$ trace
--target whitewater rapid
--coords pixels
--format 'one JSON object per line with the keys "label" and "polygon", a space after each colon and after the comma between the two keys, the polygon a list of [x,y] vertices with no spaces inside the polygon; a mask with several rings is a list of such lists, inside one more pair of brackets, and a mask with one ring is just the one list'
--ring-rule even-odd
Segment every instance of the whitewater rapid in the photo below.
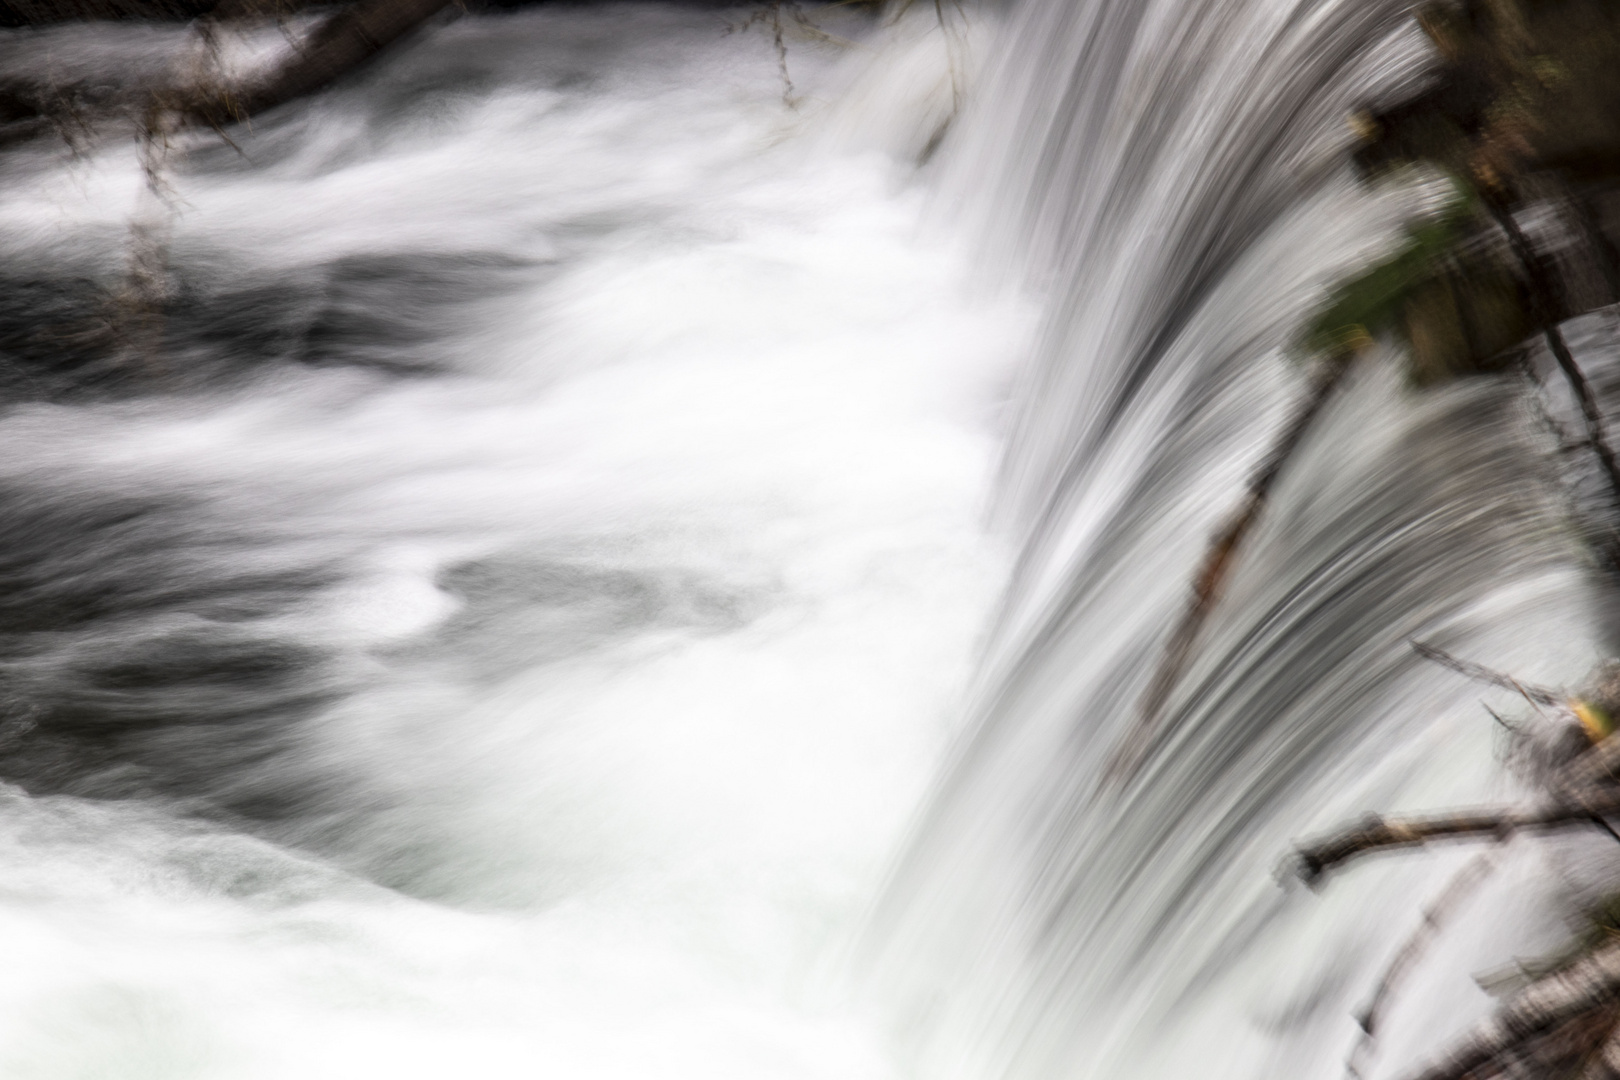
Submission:
{"label": "whitewater rapid", "polygon": [[[0,417],[0,740],[0,1074],[17,1080],[361,1077],[886,1078],[897,1068],[877,1023],[850,1003],[842,974],[851,935],[948,736],[1007,557],[981,528],[1011,377],[1032,331],[1028,309],[985,291],[949,228],[927,227],[916,169],[960,93],[961,45],[908,22],[843,51],[790,35],[794,101],[788,106],[768,34],[715,10],[613,5],[467,17],[438,26],[337,90],[256,121],[234,148],[204,133],[171,150],[156,196],[126,135],[13,149],[0,167],[6,405]],[[65,70],[174,54],[185,32],[76,27],[0,40],[0,63]],[[159,348],[134,355],[107,332],[135,220],[164,237],[166,309]]]}

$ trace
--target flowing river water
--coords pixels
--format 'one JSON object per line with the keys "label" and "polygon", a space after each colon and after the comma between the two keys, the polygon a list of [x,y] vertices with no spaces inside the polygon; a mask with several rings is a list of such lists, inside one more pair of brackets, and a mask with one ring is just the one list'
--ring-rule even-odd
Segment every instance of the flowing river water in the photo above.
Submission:
{"label": "flowing river water", "polygon": [[[13,152],[0,185],[10,397],[0,428],[5,786],[0,788],[0,1074],[8,1078],[373,1077],[890,1077],[893,1059],[873,1025],[853,1018],[839,959],[947,739],[1006,560],[981,527],[1010,375],[1033,326],[1025,304],[980,299],[963,249],[925,237],[914,161],[952,106],[943,46],[922,27],[894,32],[855,56],[795,41],[789,109],[768,32],[730,32],[747,13],[634,5],[473,16],[436,28],[342,88],[256,122],[234,150],[209,134],[170,149],[156,196],[122,133],[70,152],[54,140]],[[185,32],[72,27],[12,39],[8,62],[66,72],[184,54]],[[166,302],[161,345],[135,354],[104,328],[130,261],[132,221],[162,240]],[[916,75],[874,69],[877,52]]]}
{"label": "flowing river water", "polygon": [[[1323,283],[1385,242],[1424,191],[1364,192],[1343,165],[1345,111],[1419,78],[1424,55],[1398,4],[1345,0],[1031,0],[915,9],[893,24],[826,14],[843,47],[789,26],[785,84],[769,21],[702,5],[552,5],[445,20],[334,90],[256,120],[234,143],[194,133],[165,148],[81,132],[11,150],[0,164],[0,341],[8,401],[0,426],[0,1072],[20,1080],[443,1077],[963,1080],[1342,1075],[1357,1008],[1466,853],[1366,866],[1317,896],[1274,878],[1292,839],[1359,811],[1472,801],[1510,790],[1481,703],[1514,704],[1418,662],[1405,643],[1419,636],[1542,683],[1573,683],[1600,654],[1606,607],[1566,516],[1576,476],[1557,466],[1532,393],[1509,378],[1412,395],[1389,356],[1368,357],[1289,466],[1131,784],[1104,792],[1101,765],[1128,730],[1202,551],[1303,383],[1284,346]],[[1561,916],[1613,842],[1586,837],[1517,846],[1400,992],[1369,1074],[1398,1075],[1491,1003],[1470,976],[1558,941]],[[6,37],[0,67],[58,80],[179,63],[196,44],[184,30],[78,26]],[[1585,326],[1582,358],[1602,372],[1607,324]],[[130,318],[131,295],[160,298],[161,320]]]}

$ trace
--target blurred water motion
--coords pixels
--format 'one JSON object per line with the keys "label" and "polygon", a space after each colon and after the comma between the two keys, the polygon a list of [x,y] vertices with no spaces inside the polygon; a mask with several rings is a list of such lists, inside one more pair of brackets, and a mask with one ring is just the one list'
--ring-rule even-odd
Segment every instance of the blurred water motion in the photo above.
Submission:
{"label": "blurred water motion", "polygon": [[[568,1077],[838,1078],[1339,1077],[1370,987],[1465,853],[1369,867],[1318,897],[1273,878],[1293,839],[1363,810],[1468,803],[1505,789],[1477,691],[1410,652],[1413,637],[1553,686],[1586,671],[1607,613],[1561,499],[1587,479],[1555,457],[1523,381],[1488,377],[1414,395],[1387,353],[1364,354],[1289,463],[1127,782],[1105,788],[1100,774],[1132,726],[1205,547],[1305,388],[1285,345],[1329,282],[1386,249],[1426,189],[1367,190],[1349,174],[1346,112],[1418,86],[1428,56],[1403,3],[1360,0],[1030,0],[966,9],[915,4],[900,19],[818,13],[850,50],[774,9],[600,4],[448,19],[330,91],[258,118],[234,148],[205,130],[133,148],[124,129],[12,146],[1,159],[0,682],[0,1076],[21,1078]],[[1398,1075],[1491,1004],[1469,976],[1554,941],[1567,888],[1608,852],[1580,841],[1510,848],[1467,922],[1443,934],[1391,1013],[1368,1075]],[[156,86],[194,44],[184,27],[70,25],[0,38],[0,68],[17,77]],[[1609,401],[1620,377],[1605,316],[1569,329]],[[858,951],[878,990],[856,1007],[844,972]],[[141,341],[131,345],[128,278],[140,272]],[[232,46],[248,59],[284,47],[266,32]]]}
{"label": "blurred water motion", "polygon": [[[1104,0],[1021,4],[1003,40],[1000,64],[958,135],[948,196],[976,214],[1012,278],[1029,273],[1051,290],[1040,348],[1023,377],[999,491],[1000,525],[1018,539],[1019,558],[988,647],[972,720],[880,909],[881,970],[902,1003],[926,1076],[1019,1077],[1340,1077],[1359,1034],[1354,1017],[1466,852],[1363,868],[1321,897],[1282,887],[1274,875],[1294,840],[1367,811],[1477,803],[1506,786],[1478,688],[1418,660],[1407,641],[1428,640],[1532,679],[1571,685],[1599,655],[1605,602],[1569,521],[1553,452],[1522,380],[1484,379],[1414,396],[1391,355],[1365,355],[1288,464],[1162,712],[1145,757],[1124,785],[1108,783],[1104,766],[1131,734],[1204,552],[1305,388],[1286,346],[1326,284],[1388,245],[1421,189],[1363,190],[1345,166],[1351,108],[1409,93],[1430,55],[1402,4]],[[1392,1005],[1365,1076],[1403,1076],[1492,1004],[1471,976],[1549,947],[1562,933],[1560,896],[1584,861],[1613,861],[1600,838],[1518,846],[1460,927],[1449,926]],[[1606,315],[1574,329],[1581,361],[1613,390],[1613,340]],[[1523,703],[1486,691],[1499,712]]]}
{"label": "blurred water motion", "polygon": [[[796,40],[790,63],[801,106],[787,109],[769,33],[728,31],[744,14],[632,4],[471,17],[440,26],[328,93],[256,120],[234,149],[203,130],[169,148],[155,196],[127,130],[18,145],[0,163],[0,362],[9,406],[0,421],[0,778],[1,1075],[9,1078],[622,1077],[887,1077],[890,1055],[828,976],[943,743],[1003,561],[978,524],[994,463],[996,410],[1031,323],[1023,305],[971,296],[960,251],[920,237],[914,160],[950,108],[950,74],[931,17],[873,33],[855,54]],[[11,70],[142,71],[189,47],[186,29],[85,25],[0,40]],[[116,317],[134,217],[155,242],[154,333],[132,352]]]}

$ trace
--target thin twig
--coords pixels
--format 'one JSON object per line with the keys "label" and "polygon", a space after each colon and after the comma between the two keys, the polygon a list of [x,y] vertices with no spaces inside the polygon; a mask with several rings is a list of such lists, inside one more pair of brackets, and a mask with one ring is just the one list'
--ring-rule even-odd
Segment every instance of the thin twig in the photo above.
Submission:
{"label": "thin twig", "polygon": [[1482,200],[1503,232],[1529,280],[1532,302],[1546,342],[1580,406],[1590,443],[1608,481],[1614,509],[1620,512],[1620,465],[1607,439],[1603,417],[1594,391],[1574,358],[1560,329],[1549,271],[1544,261],[1534,250],[1508,208],[1498,199],[1487,196]]}
{"label": "thin twig", "polygon": [[1416,966],[1452,917],[1473,895],[1496,867],[1495,857],[1487,851],[1473,858],[1450,881],[1435,900],[1424,910],[1421,922],[1385,970],[1368,1003],[1356,1016],[1362,1032],[1346,1063],[1347,1075],[1353,1079],[1362,1076],[1366,1061],[1370,1057],[1387,1008],[1407,976]]}
{"label": "thin twig", "polygon": [[1591,819],[1592,823],[1608,834],[1612,838],[1620,843],[1620,834],[1602,815],[1594,814]]}
{"label": "thin twig", "polygon": [[1439,648],[1413,639],[1408,641],[1412,649],[1422,657],[1465,676],[1471,680],[1513,690],[1535,705],[1555,706],[1563,704],[1567,699],[1567,695],[1556,689],[1524,683],[1510,675],[1471,661],[1459,658]]}

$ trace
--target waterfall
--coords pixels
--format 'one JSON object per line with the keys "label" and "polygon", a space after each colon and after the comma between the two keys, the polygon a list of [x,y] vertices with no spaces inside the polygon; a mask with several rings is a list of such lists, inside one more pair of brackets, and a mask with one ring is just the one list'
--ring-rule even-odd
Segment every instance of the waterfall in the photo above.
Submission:
{"label": "waterfall", "polygon": [[[1289,464],[1166,706],[1142,768],[1121,788],[1102,785],[1103,766],[1131,729],[1205,548],[1303,391],[1289,336],[1328,281],[1378,250],[1425,196],[1419,187],[1363,190],[1346,166],[1351,108],[1395,96],[1422,78],[1426,53],[1403,4],[1328,0],[1027,0],[1011,15],[981,94],[948,147],[947,204],[975,213],[1000,273],[1048,295],[1039,348],[1022,378],[1000,476],[998,526],[1020,552],[975,684],[973,713],[876,915],[882,972],[925,1075],[1004,1078],[1337,1077],[1358,1034],[1353,1017],[1467,852],[1453,850],[1360,866],[1316,896],[1275,877],[1294,840],[1370,810],[1437,808],[1511,791],[1482,702],[1512,712],[1517,703],[1419,661],[1407,643],[1421,638],[1533,679],[1572,684],[1600,654],[1602,605],[1571,529],[1553,452],[1524,383],[1504,376],[1416,394],[1403,386],[1396,356],[1365,356]],[[1392,1003],[1365,1075],[1402,1075],[1491,1004],[1471,977],[1558,941],[1561,897],[1606,842],[1586,836],[1558,844],[1516,842],[1461,926],[1447,926]],[[1602,368],[1612,339],[1587,333],[1585,362]]]}
{"label": "waterfall", "polygon": [[[0,74],[59,88],[58,134],[0,152],[0,1078],[180,1080],[553,1076],[570,1080],[1152,1080],[1159,1077],[1339,1077],[1367,994],[1469,852],[1370,862],[1312,894],[1274,875],[1294,839],[1364,811],[1448,806],[1514,790],[1482,702],[1511,717],[1517,703],[1417,660],[1413,637],[1547,685],[1573,683],[1602,652],[1606,606],[1566,512],[1578,471],[1557,457],[1537,410],[1568,410],[1507,376],[1414,393],[1390,354],[1365,355],[1287,465],[1129,783],[1104,790],[1098,775],[1131,726],[1205,546],[1304,390],[1290,335],[1329,281],[1378,252],[1431,193],[1419,183],[1368,191],[1345,168],[1348,109],[1398,95],[1425,77],[1425,47],[1396,0],[993,0],[914,5],[893,21],[833,8],[816,31],[770,11],[659,3],[552,4],[444,19],[326,92],[254,118],[250,129],[136,142],[75,112],[104,83],[155,86],[198,56],[187,29],[105,24],[0,32]],[[1613,840],[1519,841],[1398,990],[1363,1076],[1396,1076],[1491,1004],[1472,977],[1559,942],[1561,914]],[[1594,318],[1571,339],[1613,397],[1610,328]],[[227,42],[229,64],[252,65],[288,47],[276,26]]]}

